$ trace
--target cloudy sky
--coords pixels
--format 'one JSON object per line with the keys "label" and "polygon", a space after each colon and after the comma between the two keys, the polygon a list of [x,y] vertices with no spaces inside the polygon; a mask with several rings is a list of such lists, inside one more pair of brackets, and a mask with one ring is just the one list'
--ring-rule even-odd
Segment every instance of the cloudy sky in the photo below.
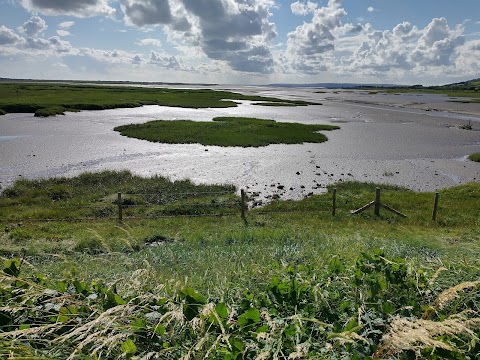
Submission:
{"label": "cloudy sky", "polygon": [[480,77],[480,0],[324,0],[320,1],[298,0],[18,0],[0,0],[0,77],[49,79],[110,80],[223,83],[245,84],[339,82],[359,82],[417,84],[442,84]]}

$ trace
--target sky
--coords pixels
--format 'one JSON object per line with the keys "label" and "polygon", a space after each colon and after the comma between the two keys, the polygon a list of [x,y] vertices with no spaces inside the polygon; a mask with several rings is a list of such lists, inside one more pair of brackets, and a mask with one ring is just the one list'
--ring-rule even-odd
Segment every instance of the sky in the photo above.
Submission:
{"label": "sky", "polygon": [[233,84],[310,83],[328,82],[427,85],[447,84],[480,77],[480,0],[325,0],[321,1],[293,0],[0,0],[0,78],[174,82]]}

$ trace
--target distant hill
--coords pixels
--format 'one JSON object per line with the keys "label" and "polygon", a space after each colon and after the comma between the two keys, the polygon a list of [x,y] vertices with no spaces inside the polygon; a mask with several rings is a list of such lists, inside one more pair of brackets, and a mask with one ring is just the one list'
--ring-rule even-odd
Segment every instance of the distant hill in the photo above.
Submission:
{"label": "distant hill", "polygon": [[304,88],[315,88],[338,89],[350,89],[362,87],[377,87],[375,88],[384,87],[399,87],[399,85],[387,84],[365,84],[343,83],[317,83],[305,84],[277,83],[269,84],[264,86],[279,87],[286,87],[291,88],[289,87]]}
{"label": "distant hill", "polygon": [[465,90],[476,91],[480,91],[480,78],[476,78],[478,79],[469,80],[464,82],[455,83],[442,86],[441,88],[445,88],[455,90]]}

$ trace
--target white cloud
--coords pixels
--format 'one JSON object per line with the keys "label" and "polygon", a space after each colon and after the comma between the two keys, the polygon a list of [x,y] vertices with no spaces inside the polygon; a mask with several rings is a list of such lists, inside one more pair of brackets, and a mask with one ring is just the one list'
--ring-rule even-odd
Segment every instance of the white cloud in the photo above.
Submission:
{"label": "white cloud", "polygon": [[475,41],[471,41],[468,45],[468,49],[474,51],[480,51],[480,40],[473,40]]}
{"label": "white cloud", "polygon": [[74,23],[76,22],[70,21],[64,21],[66,22],[61,22],[58,26],[59,28],[64,29],[68,29],[76,24]]}
{"label": "white cloud", "polygon": [[[347,13],[341,6],[341,0],[329,0],[328,5],[314,10],[312,21],[299,26],[293,31],[288,34],[287,51],[286,57],[290,62],[292,67],[300,72],[313,73],[323,72],[327,70],[327,61],[332,55],[332,53],[335,49],[335,44],[339,33],[347,31],[347,27],[343,26],[341,20]],[[353,29],[350,24],[348,29]]]}
{"label": "white cloud", "polygon": [[131,60],[132,64],[139,65],[143,62],[142,58],[137,54],[138,55],[133,56]]}
{"label": "white cloud", "polygon": [[457,29],[450,29],[445,18],[439,18],[431,20],[433,21],[424,29],[422,37],[420,38],[415,50],[412,54],[412,60],[422,65],[433,66],[447,66],[454,65],[455,58],[458,55],[457,48],[465,43],[465,38],[463,35],[463,27],[461,26],[457,27]]}
{"label": "white cloud", "polygon": [[[338,77],[344,76],[383,79],[390,79],[395,82],[401,79],[411,79],[428,76],[439,76],[444,73],[450,76],[464,72],[463,77],[468,73],[475,75],[475,69],[480,68],[480,63],[475,52],[479,44],[466,41],[463,24],[452,29],[445,18],[433,19],[425,28],[420,29],[408,22],[401,23],[389,30],[377,30],[371,25],[344,23],[347,13],[343,8],[341,0],[329,0],[326,6],[314,8],[312,19],[289,33],[286,51],[282,53],[276,52],[276,71],[286,74],[316,74],[323,73],[334,74]],[[292,7],[292,11],[301,14],[307,12],[305,2],[297,2]]]}
{"label": "white cloud", "polygon": [[70,32],[66,30],[59,29],[56,31],[58,35],[63,37],[68,36],[72,35],[71,34]]}
{"label": "white cloud", "polygon": [[32,16],[31,18],[20,27],[19,26],[18,30],[30,37],[34,37],[40,34],[45,31],[48,27],[43,19],[37,16]]}
{"label": "white cloud", "polygon": [[184,17],[172,13],[172,9],[170,4],[170,0],[121,0],[121,8],[125,16],[125,22],[130,25],[141,27],[151,25],[169,25],[180,30],[188,30],[191,26]]}
{"label": "white cloud", "polygon": [[61,40],[58,36],[54,36],[47,39],[41,38],[28,38],[25,45],[26,48],[32,50],[36,50],[48,52],[65,53],[69,53],[72,49],[71,44],[67,41]]}
{"label": "white cloud", "polygon": [[370,5],[367,9],[368,12],[373,12],[376,10],[371,6]]}
{"label": "white cloud", "polygon": [[290,5],[292,13],[296,15],[303,15],[303,16],[314,12],[318,5],[316,3],[308,1],[307,3],[299,2],[301,1],[296,1]]}
{"label": "white cloud", "polygon": [[179,60],[174,56],[166,54],[160,54],[156,52],[152,51],[150,59],[150,63],[156,65],[166,68],[171,69],[175,69],[177,70],[182,68],[182,66]]}
{"label": "white cloud", "polygon": [[49,42],[54,50],[57,52],[62,53],[66,53],[71,52],[72,48],[71,44],[67,41],[61,40],[58,36],[54,36],[49,38]]}
{"label": "white cloud", "polygon": [[231,69],[244,72],[268,73],[272,71],[273,59],[267,43],[276,36],[275,25],[269,21],[270,14],[269,9],[275,3],[270,0],[138,0],[121,0],[121,7],[125,15],[125,23],[139,27],[152,26],[164,26],[169,39],[179,45],[185,45],[199,47],[208,58],[227,63]]}
{"label": "white cloud", "polygon": [[111,17],[115,15],[115,9],[109,5],[109,0],[19,0],[20,4],[26,9],[32,12],[38,12],[42,14],[54,16],[59,15],[67,15],[81,18],[88,17],[99,16],[99,15]]}
{"label": "white cloud", "polygon": [[382,32],[375,30],[370,26],[365,29],[366,38],[358,49],[348,58],[344,59],[347,66],[352,71],[362,69],[378,72],[387,72],[397,69],[405,71],[424,71],[429,68],[455,66],[455,61],[459,54],[459,47],[465,43],[465,39],[462,34],[463,29],[460,25],[455,29],[450,29],[445,18],[433,19],[429,25],[423,29],[419,29],[407,22],[398,25],[391,31],[387,30]]}
{"label": "white cloud", "polygon": [[150,38],[146,38],[141,40],[140,39],[137,43],[138,45],[145,46],[153,46],[160,47],[161,45],[161,41],[157,39]]}
{"label": "white cloud", "polygon": [[0,45],[12,45],[24,43],[25,41],[22,37],[16,34],[13,30],[8,28],[1,24],[0,29]]}

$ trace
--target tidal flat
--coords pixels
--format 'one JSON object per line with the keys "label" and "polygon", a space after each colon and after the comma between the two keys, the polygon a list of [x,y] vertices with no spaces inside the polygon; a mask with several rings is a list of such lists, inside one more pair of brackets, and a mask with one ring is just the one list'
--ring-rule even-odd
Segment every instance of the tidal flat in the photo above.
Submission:
{"label": "tidal flat", "polygon": [[[2,165],[0,185],[4,188],[21,178],[43,178],[55,176],[72,176],[87,171],[116,170],[130,170],[139,175],[148,176],[158,174],[173,179],[190,179],[196,183],[222,183],[234,185],[265,197],[277,194],[286,199],[299,199],[311,193],[322,193],[327,185],[337,182],[353,180],[400,185],[418,191],[430,191],[480,180],[479,164],[468,160],[468,156],[480,150],[480,104],[451,102],[452,98],[443,95],[374,93],[357,90],[352,91],[316,89],[261,87],[242,87],[211,87],[215,90],[231,91],[249,96],[272,97],[287,100],[314,102],[324,104],[298,107],[256,106],[253,100],[237,100],[238,107],[198,109],[149,105],[136,108],[67,112],[62,116],[39,118],[23,113],[8,114],[0,117],[0,161]],[[206,146],[197,144],[164,144],[123,137],[112,129],[118,125],[139,124],[158,119],[169,120],[188,119],[196,121],[208,121],[221,116],[228,117],[248,117],[306,124],[337,125],[341,129],[327,133],[328,141],[319,144],[309,143],[290,145],[279,144],[256,148]],[[472,131],[461,128],[464,124],[472,124]]]}

